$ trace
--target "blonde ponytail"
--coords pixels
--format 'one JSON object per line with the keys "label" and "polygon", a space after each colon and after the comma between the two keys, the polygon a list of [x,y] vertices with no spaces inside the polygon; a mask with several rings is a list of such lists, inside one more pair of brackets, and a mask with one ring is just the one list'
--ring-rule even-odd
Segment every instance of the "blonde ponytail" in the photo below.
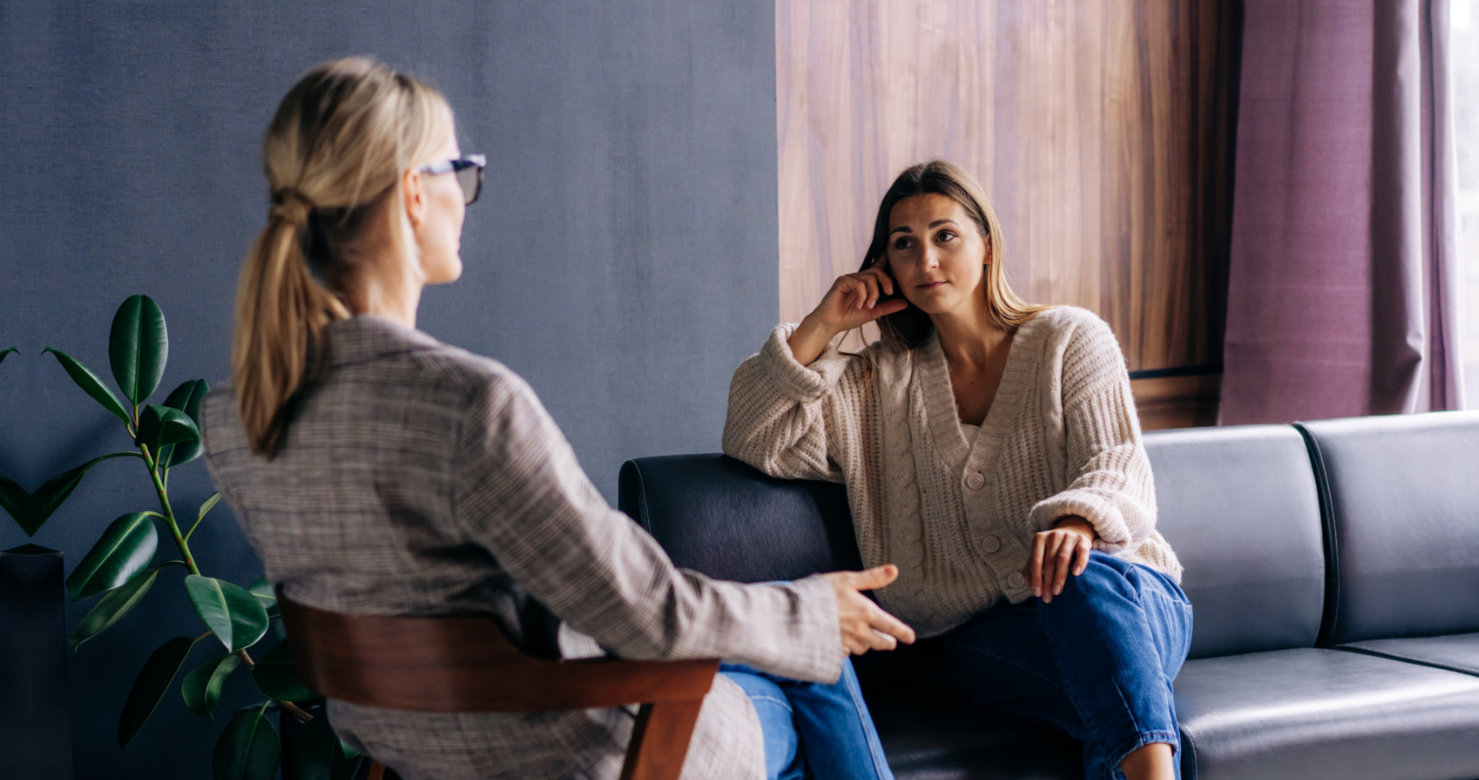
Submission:
{"label": "blonde ponytail", "polygon": [[318,369],[308,361],[322,356],[321,329],[331,321],[351,316],[346,305],[310,277],[302,250],[302,232],[306,227],[308,211],[299,216],[275,211],[248,253],[239,282],[236,309],[237,328],[233,340],[232,365],[239,414],[254,454],[270,458],[275,455],[286,420],[287,402]]}
{"label": "blonde ponytail", "polygon": [[270,460],[277,453],[290,420],[294,397],[319,373],[328,348],[323,335],[328,323],[353,316],[358,253],[356,245],[372,217],[396,204],[401,174],[440,145],[451,131],[451,113],[443,98],[428,86],[366,58],[350,58],[322,65],[303,78],[282,101],[264,142],[264,164],[273,196],[267,224],[246,255],[239,281],[231,367],[239,416],[253,452]]}

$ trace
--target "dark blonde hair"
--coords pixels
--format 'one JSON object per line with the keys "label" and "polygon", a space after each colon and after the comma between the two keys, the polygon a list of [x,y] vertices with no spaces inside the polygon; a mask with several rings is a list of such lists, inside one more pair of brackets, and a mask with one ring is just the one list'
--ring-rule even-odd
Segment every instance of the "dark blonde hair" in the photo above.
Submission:
{"label": "dark blonde hair", "polygon": [[[239,282],[232,353],[232,373],[239,415],[254,453],[271,459],[277,452],[293,397],[317,372],[324,356],[322,333],[328,322],[349,317],[357,307],[351,287],[361,266],[360,241],[369,225],[399,202],[403,172],[435,152],[452,131],[452,114],[444,98],[430,87],[369,58],[353,57],[323,64],[305,75],[284,97],[270,125],[263,146],[264,167],[272,198],[267,223],[245,258]],[[391,241],[406,241],[400,230],[391,230]]]}
{"label": "dark blonde hair", "polygon": [[[883,264],[886,272],[890,214],[894,206],[907,198],[923,194],[940,194],[958,202],[974,223],[986,245],[989,264],[985,272],[985,303],[989,317],[994,324],[1006,330],[1013,330],[1047,307],[1026,302],[1014,293],[1006,280],[1002,263],[1005,253],[1002,228],[982,187],[968,171],[947,161],[937,159],[912,166],[901,173],[887,190],[879,207],[872,238],[860,270]],[[935,330],[928,315],[911,303],[902,311],[880,318],[878,323],[884,343],[910,349],[924,342]]]}

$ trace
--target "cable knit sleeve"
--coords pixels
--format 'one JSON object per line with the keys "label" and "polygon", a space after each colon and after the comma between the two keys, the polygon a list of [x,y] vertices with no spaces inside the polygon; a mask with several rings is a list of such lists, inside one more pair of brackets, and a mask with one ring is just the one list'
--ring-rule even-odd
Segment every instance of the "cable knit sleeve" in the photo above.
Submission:
{"label": "cable knit sleeve", "polygon": [[1114,553],[1137,547],[1154,528],[1156,511],[1153,480],[1149,461],[1142,444],[1140,429],[1123,354],[1108,324],[1086,312],[1073,323],[1062,352],[1061,383],[1068,487],[1033,506],[1030,519],[1032,527],[1045,528],[1065,515],[1082,515],[1096,530],[1095,549]]}
{"label": "cable knit sleeve", "polygon": [[854,417],[846,409],[857,403],[866,392],[865,380],[857,369],[860,360],[842,354],[832,345],[810,365],[804,366],[795,360],[787,342],[797,325],[782,324],[774,328],[759,353],[742,362],[732,378],[723,441],[724,452],[770,475],[783,478],[843,481],[837,439],[828,433],[829,420]]}

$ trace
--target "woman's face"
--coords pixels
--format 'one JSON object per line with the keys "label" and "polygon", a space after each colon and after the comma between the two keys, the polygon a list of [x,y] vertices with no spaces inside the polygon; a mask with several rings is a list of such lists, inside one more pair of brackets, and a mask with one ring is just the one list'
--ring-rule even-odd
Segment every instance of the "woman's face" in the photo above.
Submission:
{"label": "woman's face", "polygon": [[[466,208],[463,192],[455,174],[433,174],[421,173],[420,178],[421,191],[426,201],[424,220],[415,229],[415,237],[419,250],[419,259],[426,284],[440,284],[455,281],[461,275],[460,236]],[[426,163],[456,159],[461,156],[455,137],[455,132],[449,131],[446,141]]]}
{"label": "woman's face", "polygon": [[907,301],[931,316],[965,311],[963,307],[984,304],[984,263],[988,260],[985,242],[966,210],[954,199],[940,194],[926,193],[901,200],[890,210],[886,256],[887,267]]}

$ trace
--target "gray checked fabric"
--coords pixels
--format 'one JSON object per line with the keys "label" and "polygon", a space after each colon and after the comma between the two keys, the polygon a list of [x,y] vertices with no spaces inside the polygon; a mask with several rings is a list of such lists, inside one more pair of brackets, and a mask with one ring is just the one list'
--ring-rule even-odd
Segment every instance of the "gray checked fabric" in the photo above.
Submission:
{"label": "gray checked fabric", "polygon": [[[631,520],[608,506],[580,468],[567,442],[527,384],[505,367],[383,318],[360,316],[329,326],[326,370],[299,394],[280,454],[270,462],[252,455],[238,421],[231,386],[218,387],[205,400],[202,423],[210,472],[273,580],[295,601],[353,614],[489,614],[527,652],[569,654],[584,636],[624,658],[723,658],[801,680],[832,681],[839,676],[843,655],[832,588],[816,576],[790,585],[738,585],[675,568],[657,544]],[[628,709],[510,715],[409,713],[330,702],[331,720],[342,736],[393,767],[406,779],[617,777],[633,719]],[[683,772],[685,778],[746,778],[764,775],[759,723],[742,690],[721,675],[707,697]],[[556,644],[550,612],[565,623]]]}

